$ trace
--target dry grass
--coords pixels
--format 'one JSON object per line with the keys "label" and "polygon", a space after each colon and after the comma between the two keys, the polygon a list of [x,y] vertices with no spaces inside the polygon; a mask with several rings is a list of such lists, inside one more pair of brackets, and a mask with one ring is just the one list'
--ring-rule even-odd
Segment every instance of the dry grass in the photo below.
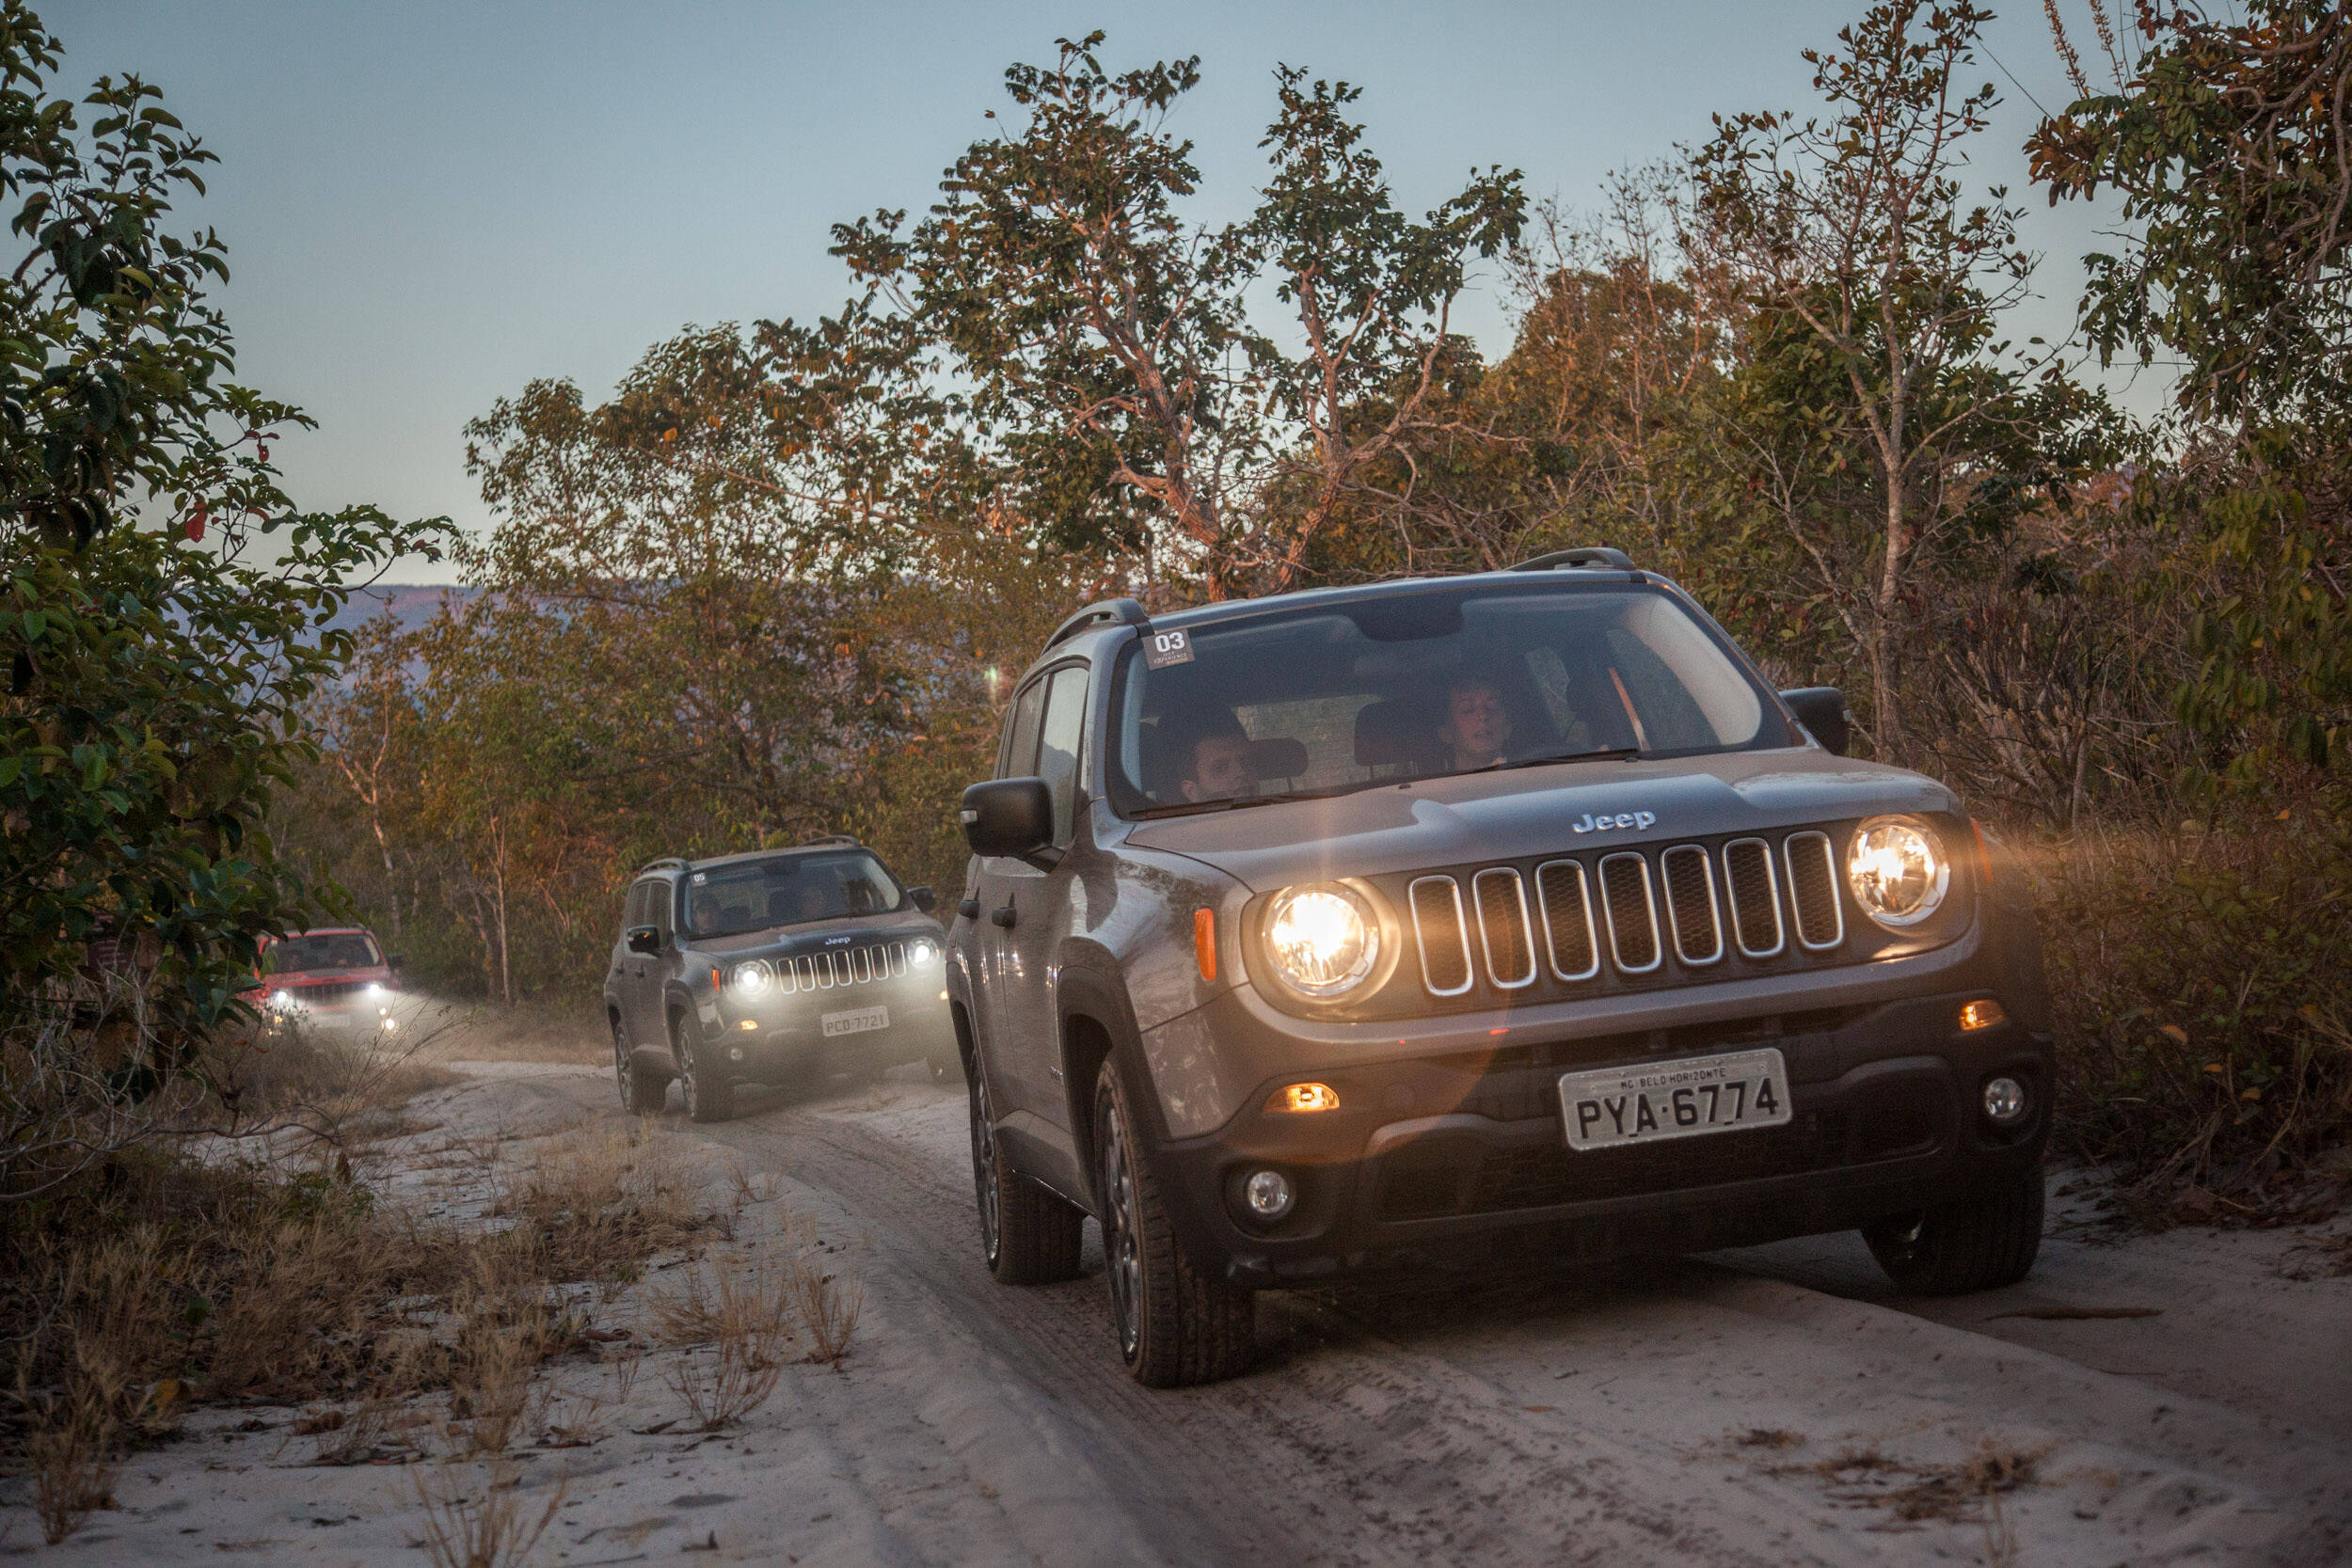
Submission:
{"label": "dry grass", "polygon": [[469,1485],[469,1467],[448,1464],[428,1467],[415,1477],[414,1487],[423,1512],[421,1546],[437,1568],[516,1568],[527,1560],[554,1519],[567,1494],[568,1482],[557,1484],[534,1518],[523,1506],[517,1490],[519,1476],[511,1462],[495,1462],[479,1488]]}
{"label": "dry grass", "polygon": [[2352,827],[2317,800],[2272,815],[2088,834],[2028,858],[2042,891],[2042,927],[2059,1014],[2060,1059],[2057,1135],[2068,1151],[2104,1165],[2124,1180],[2130,1209],[2144,1220],[2287,1217],[2331,1200],[2326,1156],[2352,1140]]}
{"label": "dry grass", "polygon": [[804,1252],[796,1256],[788,1277],[793,1302],[813,1346],[811,1357],[838,1369],[853,1338],[862,1311],[864,1295],[861,1284],[823,1272],[820,1264]]}
{"label": "dry grass", "polygon": [[698,1268],[688,1275],[677,1291],[656,1299],[651,1311],[658,1333],[674,1345],[710,1346],[709,1362],[701,1365],[690,1356],[679,1357],[665,1370],[667,1384],[687,1406],[700,1431],[715,1431],[738,1421],[766,1402],[778,1383],[794,1308],[793,1270],[780,1282],[763,1268],[740,1277],[723,1270],[707,1288]]}
{"label": "dry grass", "polygon": [[111,1490],[119,1468],[113,1461],[116,1391],[83,1386],[69,1389],[42,1406],[26,1400],[39,1424],[25,1442],[25,1457],[32,1474],[34,1508],[47,1544],[56,1546],[76,1531],[91,1511],[113,1506]]}
{"label": "dry grass", "polygon": [[[1987,1525],[1989,1546],[1997,1552],[2004,1541],[2013,1553],[2013,1544],[1998,1500],[2000,1496],[2034,1484],[2049,1445],[2028,1448],[2006,1447],[1988,1435],[1970,1458],[1950,1465],[1918,1465],[1892,1458],[1874,1447],[1843,1449],[1836,1455],[1814,1463],[1772,1466],[1770,1474],[1809,1474],[1839,1489],[1831,1494],[1841,1502],[1889,1509],[1903,1521],[1980,1519]],[[1895,1477],[1910,1477],[1904,1484],[1889,1484]]]}

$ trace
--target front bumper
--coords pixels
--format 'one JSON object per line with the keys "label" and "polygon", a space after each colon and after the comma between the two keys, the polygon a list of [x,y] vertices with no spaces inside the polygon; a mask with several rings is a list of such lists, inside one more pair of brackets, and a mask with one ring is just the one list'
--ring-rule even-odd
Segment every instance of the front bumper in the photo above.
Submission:
{"label": "front bumper", "polygon": [[[704,1015],[706,1045],[721,1056],[733,1075],[752,1081],[779,1081],[809,1069],[881,1069],[926,1059],[949,1060],[957,1053],[952,1023],[940,977],[932,974],[808,993],[745,1001],[727,996]],[[879,1027],[848,1025],[870,1025],[877,1008],[887,1021]]]}
{"label": "front bumper", "polygon": [[[1162,1184],[1188,1254],[1200,1265],[1247,1285],[1292,1284],[1416,1252],[1472,1253],[1539,1247],[1553,1255],[1594,1259],[1637,1252],[1686,1252],[1843,1228],[1992,1187],[2041,1160],[2054,1066],[2048,1040],[2011,1022],[1966,1034],[1956,1025],[1961,1002],[1998,992],[1974,989],[1881,1003],[1296,1071],[1264,1081],[1242,1111],[1213,1134],[1161,1145]],[[1564,1070],[1689,1057],[1765,1045],[1781,1050],[1791,1083],[1789,1123],[1607,1150],[1575,1151],[1565,1144],[1556,1083]],[[1270,1164],[1289,1176],[1299,1196],[1290,1214],[1269,1227],[1244,1219],[1238,1191],[1249,1172]],[[1983,1080],[1999,1072],[2026,1082],[2033,1110],[2018,1127],[1995,1130],[1979,1111]],[[1265,1097],[1287,1083],[1312,1079],[1337,1090],[1340,1109],[1306,1115],[1262,1110]]]}

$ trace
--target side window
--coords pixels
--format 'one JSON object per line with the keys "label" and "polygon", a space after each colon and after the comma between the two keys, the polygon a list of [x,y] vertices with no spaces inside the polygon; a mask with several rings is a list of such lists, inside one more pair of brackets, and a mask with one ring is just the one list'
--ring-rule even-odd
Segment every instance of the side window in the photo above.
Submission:
{"label": "side window", "polygon": [[1047,684],[1050,689],[1041,727],[1037,769],[1051,790],[1054,803],[1056,845],[1068,845],[1073,833],[1089,676],[1085,666],[1070,666],[1053,673]]}
{"label": "side window", "polygon": [[647,884],[647,918],[644,923],[658,927],[662,944],[667,945],[674,930],[673,884],[658,879]]}
{"label": "side window", "polygon": [[626,903],[623,923],[624,931],[648,924],[645,911],[651,883],[640,882],[630,887]]}
{"label": "side window", "polygon": [[1026,777],[1032,774],[1046,682],[1040,679],[1020,692],[1008,721],[1007,742],[997,773],[998,778]]}

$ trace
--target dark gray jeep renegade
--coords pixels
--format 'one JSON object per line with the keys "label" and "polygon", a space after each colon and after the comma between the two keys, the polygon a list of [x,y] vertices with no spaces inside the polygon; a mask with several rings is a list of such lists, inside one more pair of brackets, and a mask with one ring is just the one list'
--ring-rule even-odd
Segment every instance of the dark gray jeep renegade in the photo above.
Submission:
{"label": "dark gray jeep renegade", "polygon": [[788,850],[751,852],[702,860],[659,859],[644,868],[629,892],[604,989],[619,1090],[625,1107],[643,1114],[660,1110],[671,1078],[680,1081],[689,1116],[699,1122],[726,1118],[737,1082],[784,1083],[797,1073],[841,1067],[868,1073],[928,1057],[941,1072],[957,1062],[943,989],[943,939],[930,887],[903,888],[872,852],[849,837],[832,837]]}
{"label": "dark gray jeep renegade", "polygon": [[1576,550],[1494,574],[1302,593],[1149,618],[1132,600],[1090,607],[1063,625],[1016,691],[993,780],[966,789],[961,816],[975,855],[949,937],[947,993],[967,1071],[981,1240],[996,1278],[1021,1284],[1074,1275],[1086,1213],[1102,1223],[1115,1327],[1133,1374],[1156,1386],[1229,1375],[1251,1354],[1251,1292],[1421,1253],[1581,1258],[1705,1249],[1855,1227],[1904,1290],[1951,1293],[2020,1278],[2037,1251],[2052,1062],[2038,941],[2019,873],[1939,783],[1844,756],[1846,713],[1835,689],[1775,692],[1686,593],[1612,550]]}

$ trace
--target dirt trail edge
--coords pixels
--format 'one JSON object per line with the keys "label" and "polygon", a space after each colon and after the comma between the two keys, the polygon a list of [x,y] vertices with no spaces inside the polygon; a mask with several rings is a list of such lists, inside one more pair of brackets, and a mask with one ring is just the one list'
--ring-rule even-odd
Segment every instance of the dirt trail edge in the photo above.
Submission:
{"label": "dirt trail edge", "polygon": [[[1451,1560],[1897,1563],[1994,1559],[2069,1564],[2242,1561],[2304,1565],[2352,1560],[2352,1443],[1912,1314],[1703,1262],[1650,1266],[1608,1288],[1540,1272],[1513,1281],[1430,1279],[1263,1302],[1266,1366],[1248,1378],[1209,1389],[1154,1395],[1127,1382],[1107,1341],[1097,1258],[1084,1280],[1039,1291],[998,1288],[977,1261],[961,1095],[897,1082],[878,1091],[805,1105],[754,1101],[741,1120],[700,1130],[713,1144],[790,1181],[863,1240],[857,1265],[891,1322],[870,1340],[865,1373],[911,1402],[956,1454],[1003,1497],[1024,1544],[1042,1561],[1388,1562]],[[597,1075],[534,1073],[529,1089],[595,1112],[611,1095]],[[2352,1308],[2352,1290],[2325,1279],[2309,1285]],[[2261,1354],[2258,1346],[2215,1346],[2215,1355]]]}

